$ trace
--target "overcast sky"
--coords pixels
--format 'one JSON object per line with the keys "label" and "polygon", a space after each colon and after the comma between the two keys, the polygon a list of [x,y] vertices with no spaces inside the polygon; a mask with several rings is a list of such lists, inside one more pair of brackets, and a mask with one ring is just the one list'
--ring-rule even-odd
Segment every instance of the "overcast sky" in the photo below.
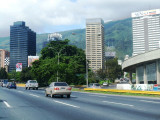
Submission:
{"label": "overcast sky", "polygon": [[10,26],[11,25],[13,25],[13,22],[18,21],[25,21],[27,26],[28,26],[37,33],[53,33],[55,32],[68,30],[80,28],[85,28],[85,22],[86,18],[101,18],[105,21],[115,20],[127,18],[131,16],[131,12],[135,12],[140,11],[152,9],[160,9],[160,0],[0,0],[0,37],[2,37],[9,36]]}

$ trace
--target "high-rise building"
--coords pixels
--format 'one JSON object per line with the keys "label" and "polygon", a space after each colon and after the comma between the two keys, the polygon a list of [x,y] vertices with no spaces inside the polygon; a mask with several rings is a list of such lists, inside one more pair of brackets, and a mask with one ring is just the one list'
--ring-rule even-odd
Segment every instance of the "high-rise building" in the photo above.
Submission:
{"label": "high-rise building", "polygon": [[[9,62],[10,53],[8,51],[1,49],[0,50],[0,69],[1,67],[5,68],[6,63],[7,65],[9,64],[4,62]],[[4,60],[7,58],[7,61]]]}
{"label": "high-rise building", "polygon": [[16,68],[16,64],[18,63],[22,63],[22,67],[25,68],[23,67],[28,67],[28,56],[35,56],[36,54],[36,33],[32,31],[32,30],[28,28],[30,27],[25,26],[25,22],[21,21],[17,21],[19,22],[14,22],[14,25],[12,26],[10,26],[10,62],[9,71],[15,70]]}
{"label": "high-rise building", "polygon": [[102,19],[98,18],[94,19],[87,19],[86,22],[86,59],[90,62],[88,63],[90,70],[91,68],[94,72],[95,71],[99,69],[104,69],[105,54],[104,49],[104,21]]}
{"label": "high-rise building", "polygon": [[133,12],[131,16],[132,16],[132,21],[133,39],[133,55],[136,55],[142,53],[159,48],[160,48],[160,9],[157,9],[153,10],[143,11],[137,12]]}

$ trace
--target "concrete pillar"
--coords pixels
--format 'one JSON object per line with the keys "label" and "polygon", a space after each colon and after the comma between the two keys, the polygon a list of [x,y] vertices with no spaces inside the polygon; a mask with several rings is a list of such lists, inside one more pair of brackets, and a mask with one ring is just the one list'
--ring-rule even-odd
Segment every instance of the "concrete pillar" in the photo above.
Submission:
{"label": "concrete pillar", "polygon": [[136,70],[136,84],[139,84],[138,74],[137,67]]}
{"label": "concrete pillar", "polygon": [[156,70],[157,80],[157,84],[160,84],[160,65],[158,64],[160,64],[159,60],[156,60]]}
{"label": "concrete pillar", "polygon": [[148,84],[147,77],[146,69],[146,65],[144,65],[144,77],[143,75],[144,84]]}
{"label": "concrete pillar", "polygon": [[130,80],[129,83],[132,84],[132,72],[129,72],[129,76]]}

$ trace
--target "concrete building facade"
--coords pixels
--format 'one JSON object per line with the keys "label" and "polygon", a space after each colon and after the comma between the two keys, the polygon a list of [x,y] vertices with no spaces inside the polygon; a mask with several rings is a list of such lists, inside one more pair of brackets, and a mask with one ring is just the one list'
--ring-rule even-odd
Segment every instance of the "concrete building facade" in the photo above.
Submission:
{"label": "concrete building facade", "polygon": [[132,22],[133,40],[133,56],[136,55],[153,50],[159,48],[160,48],[160,9],[157,9],[153,10],[143,11],[137,12],[133,12],[131,16],[132,16]]}
{"label": "concrete building facade", "polygon": [[138,84],[160,84],[160,49],[155,49],[157,50],[154,50],[144,53],[137,55],[125,60],[122,65],[122,67],[123,71],[131,73],[130,74],[130,79],[133,84],[132,75],[132,73],[136,73],[136,79],[135,83]]}
{"label": "concrete building facade", "polygon": [[104,69],[105,54],[104,49],[104,21],[102,19],[98,18],[94,19],[87,19],[86,22],[86,58],[89,62],[89,68],[93,70],[94,71],[95,71],[101,68],[102,69]]}
{"label": "concrete building facade", "polygon": [[[1,67],[5,68],[5,58],[9,58],[10,56],[10,52],[7,51],[3,49],[0,49],[0,69]],[[8,62],[9,62],[9,61],[8,60]]]}

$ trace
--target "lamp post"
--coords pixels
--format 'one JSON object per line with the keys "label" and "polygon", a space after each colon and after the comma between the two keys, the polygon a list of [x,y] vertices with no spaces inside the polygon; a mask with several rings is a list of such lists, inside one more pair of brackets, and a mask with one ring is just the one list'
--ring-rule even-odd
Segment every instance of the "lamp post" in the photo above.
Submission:
{"label": "lamp post", "polygon": [[88,62],[86,58],[86,87],[88,87]]}
{"label": "lamp post", "polygon": [[[64,51],[64,48],[60,49],[60,51],[58,53],[58,63],[57,61],[58,64],[58,68],[59,66],[59,54],[60,54],[63,49]],[[58,75],[58,69],[57,71],[57,83],[59,78]]]}
{"label": "lamp post", "polygon": [[[60,49],[58,53],[58,57],[57,62],[59,68],[59,56],[62,50],[64,50],[64,48],[63,48],[61,49]],[[57,70],[57,83],[59,80],[59,76],[58,78],[59,73],[58,72],[58,68]],[[49,47],[49,49],[54,49],[55,50],[53,47]]]}

